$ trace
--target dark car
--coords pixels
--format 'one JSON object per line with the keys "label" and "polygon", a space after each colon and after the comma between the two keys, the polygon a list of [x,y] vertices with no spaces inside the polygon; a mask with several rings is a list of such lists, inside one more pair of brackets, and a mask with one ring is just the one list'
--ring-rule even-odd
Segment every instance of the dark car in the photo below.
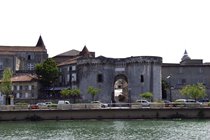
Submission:
{"label": "dark car", "polygon": [[172,106],[172,102],[168,100],[164,100],[165,106],[166,107],[171,107]]}
{"label": "dark car", "polygon": [[209,102],[209,99],[201,99],[198,101],[204,103],[205,102]]}
{"label": "dark car", "polygon": [[31,104],[29,107],[29,109],[39,109],[39,106],[35,104]]}

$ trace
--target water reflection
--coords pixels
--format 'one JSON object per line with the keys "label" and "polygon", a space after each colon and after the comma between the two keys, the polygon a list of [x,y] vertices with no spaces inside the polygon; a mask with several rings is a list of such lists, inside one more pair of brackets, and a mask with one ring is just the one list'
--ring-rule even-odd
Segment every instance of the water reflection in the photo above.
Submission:
{"label": "water reflection", "polygon": [[167,140],[165,139],[174,140],[180,139],[209,140],[210,138],[210,121],[206,120],[117,120],[105,120],[101,121],[93,120],[82,120],[78,121],[52,121],[30,122],[0,122],[0,140],[35,140],[39,139],[46,140],[52,139],[53,140],[138,140],[136,139],[145,140]]}

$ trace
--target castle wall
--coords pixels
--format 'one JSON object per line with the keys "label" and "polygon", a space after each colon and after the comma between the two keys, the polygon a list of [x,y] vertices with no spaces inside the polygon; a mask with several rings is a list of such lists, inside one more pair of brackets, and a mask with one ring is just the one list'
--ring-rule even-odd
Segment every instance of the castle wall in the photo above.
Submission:
{"label": "castle wall", "polygon": [[[91,96],[87,92],[88,87],[91,86],[101,89],[101,91],[95,98],[95,100],[99,100],[103,102],[107,102],[107,103],[111,102],[114,90],[114,84],[116,76],[123,75],[127,78],[130,101],[133,102],[139,98],[139,94],[144,92],[151,91],[154,95],[154,100],[161,99],[161,68],[162,58],[158,57],[133,57],[121,59],[116,59],[101,57],[96,58],[84,59],[79,60],[77,65],[78,69],[78,86],[81,92],[82,99],[88,102],[92,100]],[[100,82],[98,81],[98,75],[102,75],[104,81]],[[141,77],[143,77],[143,81],[141,81]]]}

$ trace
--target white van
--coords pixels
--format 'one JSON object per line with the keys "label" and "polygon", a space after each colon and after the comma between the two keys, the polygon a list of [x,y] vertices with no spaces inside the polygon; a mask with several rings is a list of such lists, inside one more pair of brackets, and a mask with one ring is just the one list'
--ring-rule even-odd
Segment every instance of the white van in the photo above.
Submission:
{"label": "white van", "polygon": [[58,101],[58,105],[61,104],[59,105],[64,104],[70,104],[70,102],[66,100],[60,100]]}

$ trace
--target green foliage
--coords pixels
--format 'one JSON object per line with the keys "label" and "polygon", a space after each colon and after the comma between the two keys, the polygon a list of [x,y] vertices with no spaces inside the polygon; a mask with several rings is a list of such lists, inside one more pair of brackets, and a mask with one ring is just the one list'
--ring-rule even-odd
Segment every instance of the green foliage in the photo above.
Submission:
{"label": "green foliage", "polygon": [[60,92],[62,96],[67,97],[73,97],[74,98],[74,102],[76,102],[76,97],[80,96],[80,90],[78,89],[64,89]]}
{"label": "green foliage", "polygon": [[12,93],[12,80],[11,82],[12,74],[12,70],[11,72],[10,68],[5,68],[7,69],[4,69],[3,73],[3,77],[1,81],[0,87],[0,91],[5,95],[6,95],[6,105],[10,104],[10,97],[9,97]]}
{"label": "green foliage", "polygon": [[78,89],[72,89],[71,91],[73,92],[71,94],[74,96],[79,96],[80,94],[80,90]]}
{"label": "green foliage", "polygon": [[162,89],[166,90],[170,88],[170,86],[168,82],[166,80],[162,80]]}
{"label": "green foliage", "polygon": [[192,98],[196,100],[200,98],[204,98],[206,95],[206,87],[201,83],[196,83],[198,84],[188,85],[184,86],[180,91],[181,94],[187,97]]}
{"label": "green foliage", "polygon": [[60,90],[62,91],[60,92],[62,96],[66,97],[71,95],[72,93],[73,92],[69,89],[62,89],[64,90]]}
{"label": "green foliage", "polygon": [[144,92],[146,93],[138,94],[143,98],[144,98],[148,100],[151,100],[153,96],[154,95],[150,92]]}
{"label": "green foliage", "polygon": [[50,86],[58,79],[59,75],[59,71],[56,63],[52,58],[48,58],[48,59],[43,62],[44,63],[38,64],[36,66],[36,73],[44,86]]}
{"label": "green foliage", "polygon": [[8,68],[6,68],[3,72],[3,77],[1,81],[0,87],[0,91],[4,94],[8,96],[9,95],[12,93],[12,80],[11,82],[12,75],[12,71]]}
{"label": "green foliage", "polygon": [[100,89],[92,87],[93,86],[89,86],[88,89],[88,91],[87,92],[92,95],[92,99],[94,102],[94,98],[99,92],[100,94]]}

